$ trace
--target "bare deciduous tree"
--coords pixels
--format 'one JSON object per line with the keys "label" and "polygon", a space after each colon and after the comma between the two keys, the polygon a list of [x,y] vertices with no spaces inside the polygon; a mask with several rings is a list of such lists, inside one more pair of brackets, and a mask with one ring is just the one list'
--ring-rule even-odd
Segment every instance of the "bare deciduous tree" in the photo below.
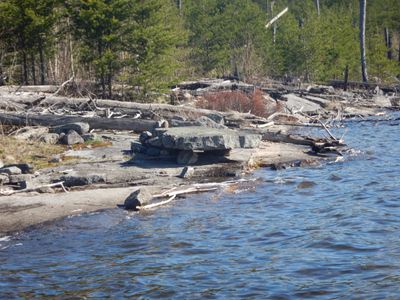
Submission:
{"label": "bare deciduous tree", "polygon": [[365,42],[366,24],[366,15],[367,9],[366,11],[367,0],[359,0],[360,6],[360,43],[361,59],[362,79],[364,83],[368,82],[368,75],[367,71],[366,54]]}
{"label": "bare deciduous tree", "polygon": [[317,11],[317,15],[320,16],[320,4],[319,0],[315,0],[315,3]]}

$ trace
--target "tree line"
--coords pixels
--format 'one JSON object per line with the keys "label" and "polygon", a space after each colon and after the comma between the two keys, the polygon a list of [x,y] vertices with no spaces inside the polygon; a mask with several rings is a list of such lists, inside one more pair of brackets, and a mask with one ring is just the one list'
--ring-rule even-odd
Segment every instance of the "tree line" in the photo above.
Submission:
{"label": "tree line", "polygon": [[[353,80],[363,79],[360,61],[361,54],[360,45],[360,15],[362,4],[366,3],[364,56],[370,81],[397,82],[400,72],[400,1],[394,0],[199,0],[0,0],[0,81],[5,77],[11,84],[46,84],[61,83],[72,77],[83,82],[93,83],[101,97],[113,97],[113,86],[134,87],[143,94],[164,89],[181,80],[205,76],[213,77],[228,76],[257,82],[267,78],[285,79],[296,78],[305,81],[325,81],[331,79],[342,79],[344,70],[348,70],[349,78]],[[266,29],[266,24],[286,8],[288,12]]]}

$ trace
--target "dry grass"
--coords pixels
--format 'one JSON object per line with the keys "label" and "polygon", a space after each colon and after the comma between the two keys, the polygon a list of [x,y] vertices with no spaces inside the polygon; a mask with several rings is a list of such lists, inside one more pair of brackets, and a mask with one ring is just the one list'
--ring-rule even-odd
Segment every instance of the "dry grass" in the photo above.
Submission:
{"label": "dry grass", "polygon": [[22,163],[29,163],[36,169],[44,168],[45,167],[50,166],[49,161],[54,155],[60,154],[64,152],[65,148],[59,145],[50,145],[42,143],[20,140],[4,135],[0,135],[0,158],[5,164]]}
{"label": "dry grass", "polygon": [[80,144],[72,145],[72,149],[75,150],[79,150],[92,148],[96,148],[107,147],[112,146],[112,142],[108,141],[98,140],[88,140],[90,141],[86,141],[84,144]]}

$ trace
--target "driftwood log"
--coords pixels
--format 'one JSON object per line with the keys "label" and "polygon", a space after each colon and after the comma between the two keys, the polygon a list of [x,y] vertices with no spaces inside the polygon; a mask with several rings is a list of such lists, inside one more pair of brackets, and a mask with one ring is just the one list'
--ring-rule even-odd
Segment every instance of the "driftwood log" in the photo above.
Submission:
{"label": "driftwood log", "polygon": [[[142,103],[98,99],[94,101],[98,107],[113,109],[127,109],[145,111],[150,110],[156,113],[160,111],[168,112],[180,115],[183,113],[188,114],[192,113],[199,114],[207,114],[215,112],[210,110],[204,109],[193,108],[185,106],[177,106],[166,104]],[[40,104],[43,106],[56,106],[58,105],[66,107],[78,107],[85,104],[90,104],[91,100],[87,98],[73,98],[54,96],[46,96]],[[0,102],[9,101],[25,104],[29,106],[33,103],[35,103],[40,96],[36,95],[17,95],[9,94],[0,96]]]}
{"label": "driftwood log", "polygon": [[290,134],[286,134],[274,132],[263,132],[262,136],[262,140],[280,143],[284,143],[295,144],[299,145],[310,146],[312,151],[316,153],[320,153],[333,152],[342,155],[340,149],[346,146],[342,139],[337,139],[332,137],[328,139],[326,138],[316,138],[305,136]]}
{"label": "driftwood log", "polygon": [[251,123],[251,122],[259,124],[266,123],[265,119],[248,113],[228,112],[218,112],[211,110],[198,108],[187,106],[178,106],[167,104],[126,102],[113,100],[97,100],[93,101],[86,98],[72,98],[53,96],[48,96],[44,98],[37,95],[21,95],[8,94],[4,95],[0,95],[0,107],[3,102],[4,106],[10,103],[14,103],[27,105],[27,107],[32,107],[32,103],[45,107],[47,106],[68,108],[72,110],[79,110],[86,105],[91,106],[95,109],[103,109],[118,110],[120,113],[128,115],[135,115],[138,111],[143,117],[148,118],[152,116],[157,116],[161,119],[169,120],[175,116],[184,116],[190,119],[195,119],[201,116],[212,116],[219,115],[227,121],[235,122],[241,119]]}
{"label": "driftwood log", "polygon": [[129,119],[110,119],[93,117],[95,118],[76,116],[66,116],[44,115],[16,114],[0,113],[0,123],[4,125],[27,126],[56,126],[63,125],[67,123],[82,122],[88,123],[91,129],[116,130],[126,130],[138,132],[149,131],[157,127],[158,123],[159,122],[151,120]]}

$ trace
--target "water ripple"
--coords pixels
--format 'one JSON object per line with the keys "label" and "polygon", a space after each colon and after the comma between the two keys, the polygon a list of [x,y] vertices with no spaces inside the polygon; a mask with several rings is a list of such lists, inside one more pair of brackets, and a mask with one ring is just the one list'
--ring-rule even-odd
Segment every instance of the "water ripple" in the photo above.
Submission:
{"label": "water ripple", "polygon": [[261,170],[255,175],[264,179],[252,192],[219,195],[217,202],[212,195],[193,196],[149,213],[131,214],[117,210],[71,218],[11,237],[0,239],[0,299],[24,298],[82,299],[86,298],[193,299],[286,299],[304,298],[329,299],[357,298],[362,299],[397,299],[400,280],[400,154],[395,152],[400,146],[397,129],[389,123],[377,124],[372,136],[369,125],[353,123],[346,136],[348,144],[363,150],[354,153],[342,162],[319,167],[273,171]]}

